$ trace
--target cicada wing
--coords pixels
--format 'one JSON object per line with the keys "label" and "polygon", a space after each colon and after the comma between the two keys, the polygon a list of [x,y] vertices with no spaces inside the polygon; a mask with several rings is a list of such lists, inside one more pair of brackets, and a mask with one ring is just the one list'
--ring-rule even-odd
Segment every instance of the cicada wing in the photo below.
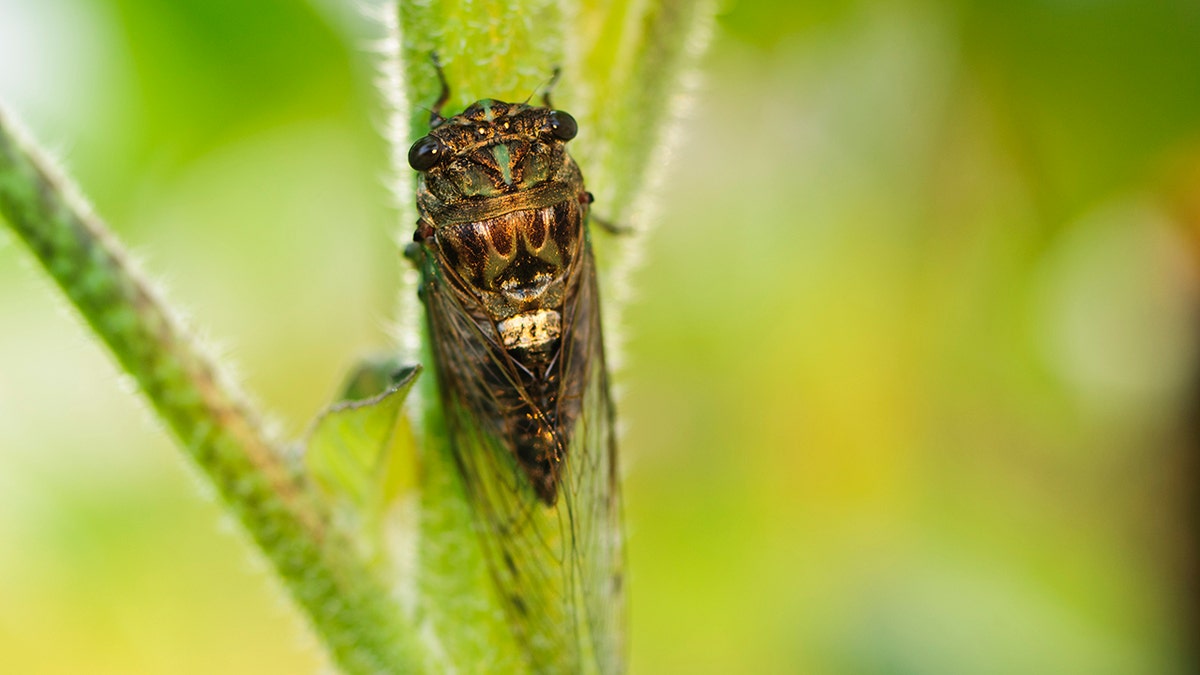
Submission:
{"label": "cicada wing", "polygon": [[[575,423],[562,482],[562,500],[567,506],[573,534],[572,564],[577,567],[577,604],[585,613],[588,640],[600,673],[623,673],[625,656],[624,547],[623,521],[613,410],[605,361],[594,260],[589,243],[582,257],[578,292],[566,306],[564,324],[577,326],[571,340],[564,339],[562,406],[567,394],[582,396],[581,413]],[[574,390],[566,383],[573,378],[581,378],[585,385]]]}
{"label": "cicada wing", "polygon": [[541,672],[567,672],[580,670],[577,616],[572,591],[576,569],[570,560],[572,549],[569,523],[560,506],[549,508],[542,504],[506,443],[497,411],[512,398],[498,395],[497,386],[519,386],[509,374],[514,365],[499,343],[498,334],[481,329],[455,294],[432,270],[427,276],[425,292],[446,420],[454,455],[473,509],[487,564],[518,641],[525,647],[532,669]]}
{"label": "cicada wing", "polygon": [[556,504],[547,507],[540,499],[505,439],[499,411],[514,398],[500,395],[499,387],[514,388],[526,407],[536,406],[517,373],[520,367],[508,355],[494,326],[480,325],[431,262],[426,264],[424,289],[447,424],[456,461],[472,504],[487,563],[518,640],[525,646],[535,672],[620,672],[623,668],[622,537],[612,410],[604,362],[594,268],[589,248],[574,270],[564,305],[562,351],[554,366],[560,369],[557,420],[570,419],[571,433],[560,451],[559,488]]}

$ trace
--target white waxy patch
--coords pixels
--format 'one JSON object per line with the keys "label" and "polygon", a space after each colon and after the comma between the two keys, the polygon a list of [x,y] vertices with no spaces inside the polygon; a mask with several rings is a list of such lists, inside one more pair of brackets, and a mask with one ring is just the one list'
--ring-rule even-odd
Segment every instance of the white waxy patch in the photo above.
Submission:
{"label": "white waxy patch", "polygon": [[499,323],[498,328],[506,349],[522,348],[528,349],[544,345],[560,337],[561,333],[560,315],[557,311],[541,309],[516,315]]}

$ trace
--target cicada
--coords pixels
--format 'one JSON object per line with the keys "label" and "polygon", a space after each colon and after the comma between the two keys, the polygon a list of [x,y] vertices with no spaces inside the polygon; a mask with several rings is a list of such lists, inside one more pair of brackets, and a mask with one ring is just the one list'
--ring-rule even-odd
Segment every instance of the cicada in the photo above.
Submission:
{"label": "cicada", "polygon": [[412,145],[407,160],[417,173],[418,220],[414,242],[437,380],[453,453],[471,505],[496,592],[534,672],[620,672],[623,668],[622,528],[613,411],[605,362],[596,271],[588,225],[592,197],[565,145],[578,133],[575,118],[551,105],[548,90],[541,106],[484,99],[448,119],[440,115],[450,91],[439,65],[441,95],[430,111],[430,132]]}

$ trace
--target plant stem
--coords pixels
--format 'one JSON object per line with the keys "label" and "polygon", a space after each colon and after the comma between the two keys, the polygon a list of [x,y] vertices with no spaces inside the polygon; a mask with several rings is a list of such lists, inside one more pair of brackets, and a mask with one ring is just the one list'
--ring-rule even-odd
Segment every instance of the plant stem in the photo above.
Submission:
{"label": "plant stem", "polygon": [[286,461],[282,446],[265,434],[256,413],[132,264],[119,243],[33,144],[19,135],[10,119],[0,109],[0,214],[30,249],[94,331],[103,339],[123,369],[136,379],[144,395],[268,557],[341,668],[347,673],[410,672],[414,664],[399,610],[377,573],[355,554],[342,533],[330,527],[326,510],[303,475]]}
{"label": "plant stem", "polygon": [[[394,126],[400,199],[404,200],[402,223],[413,223],[416,217],[410,170],[403,156],[411,142],[429,131],[429,108],[436,99],[440,88],[430,54],[436,50],[450,88],[450,97],[442,113],[452,116],[479,99],[490,98],[516,102],[537,98],[556,68],[563,65],[564,22],[560,0],[446,0],[435,2],[400,0],[394,16],[396,73],[392,95],[401,101]],[[417,593],[436,644],[427,655],[429,672],[442,672],[454,668],[470,670],[485,662],[493,672],[528,672],[531,667],[522,648],[516,643],[486,564],[474,523],[474,512],[458,473],[436,386],[436,375],[432,372],[418,383],[423,408],[414,422],[420,438],[420,506]],[[417,325],[416,312],[405,312],[410,320],[404,331],[422,335],[422,361],[432,363],[428,334]],[[406,289],[415,299],[415,289]]]}

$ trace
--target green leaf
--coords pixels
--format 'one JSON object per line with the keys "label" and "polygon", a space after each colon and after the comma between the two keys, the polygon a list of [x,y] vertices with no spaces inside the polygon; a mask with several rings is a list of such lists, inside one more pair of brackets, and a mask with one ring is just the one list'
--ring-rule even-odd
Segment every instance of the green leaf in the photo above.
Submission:
{"label": "green leaf", "polygon": [[318,417],[307,440],[305,455],[306,470],[318,487],[327,495],[345,524],[360,531],[365,537],[364,543],[377,550],[379,525],[386,510],[403,491],[416,485],[413,463],[415,442],[408,420],[401,413],[407,395],[421,371],[420,365],[397,371],[389,361],[366,363],[355,371],[348,380],[347,392],[352,395],[377,388],[381,377],[390,377],[390,383],[386,391],[364,399],[344,400],[334,405]]}

